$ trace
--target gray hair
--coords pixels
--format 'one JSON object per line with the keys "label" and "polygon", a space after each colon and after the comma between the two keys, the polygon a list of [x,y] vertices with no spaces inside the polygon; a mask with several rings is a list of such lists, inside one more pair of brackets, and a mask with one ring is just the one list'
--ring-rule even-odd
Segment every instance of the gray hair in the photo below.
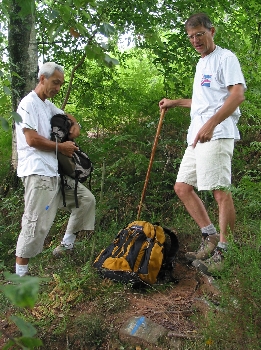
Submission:
{"label": "gray hair", "polygon": [[204,26],[205,28],[210,30],[213,26],[211,21],[208,16],[204,13],[197,13],[190,16],[185,23],[185,29],[188,30],[188,28],[194,28],[200,26]]}
{"label": "gray hair", "polygon": [[43,64],[38,73],[38,79],[40,79],[40,76],[43,75],[48,79],[54,72],[56,70],[57,70],[63,74],[64,74],[64,72],[63,67],[59,65],[54,62],[47,62]]}

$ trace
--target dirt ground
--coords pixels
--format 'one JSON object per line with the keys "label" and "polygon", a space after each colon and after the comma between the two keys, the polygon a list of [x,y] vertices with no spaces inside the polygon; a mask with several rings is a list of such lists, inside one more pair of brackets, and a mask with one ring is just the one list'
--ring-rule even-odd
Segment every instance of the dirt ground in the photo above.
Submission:
{"label": "dirt ground", "polygon": [[[91,350],[95,349],[102,350],[118,350],[122,349],[149,350],[181,349],[182,342],[186,339],[193,340],[200,336],[195,319],[194,315],[199,314],[204,315],[209,308],[209,300],[214,303],[218,296],[218,290],[215,286],[213,278],[200,273],[194,268],[186,263],[184,256],[185,251],[181,246],[179,252],[172,275],[177,281],[177,283],[170,283],[168,288],[161,292],[158,287],[148,293],[142,293],[127,288],[125,297],[128,299],[128,309],[123,312],[116,313],[112,313],[106,321],[107,324],[113,325],[113,333],[118,335],[124,344],[128,344],[128,348],[124,347],[120,347],[119,342],[112,339],[107,338],[105,342],[97,347],[87,347],[80,340],[78,344],[74,342],[70,343],[71,336],[78,331],[71,328],[66,337],[59,339],[55,339],[51,336],[52,331],[50,328],[49,333],[44,341],[45,345],[40,349],[65,350]],[[156,345],[154,343],[143,341],[143,339],[131,336],[122,335],[120,330],[129,319],[134,316],[139,317],[143,316],[155,323],[156,331],[157,325],[162,326],[166,329],[164,346]],[[95,314],[94,306],[90,303],[83,303],[76,306],[75,314]],[[5,320],[0,320],[0,328],[6,331],[6,333],[16,335],[12,331],[12,325]],[[0,337],[0,349],[4,344],[5,336]],[[114,283],[104,281],[101,283]]]}
{"label": "dirt ground", "polygon": [[[200,273],[193,267],[186,263],[183,252],[180,252],[179,257],[175,265],[173,276],[177,279],[177,283],[172,284],[168,290],[163,292],[158,292],[141,295],[133,293],[129,293],[130,306],[128,313],[128,319],[134,316],[144,316],[155,323],[155,325],[161,325],[167,330],[166,339],[169,346],[163,347],[143,342],[139,342],[140,338],[124,337],[120,337],[132,344],[141,344],[141,347],[137,346],[132,348],[139,350],[148,349],[152,350],[157,349],[181,349],[182,340],[187,339],[193,340],[200,337],[198,326],[194,321],[193,315],[198,314],[204,315],[209,310],[210,306],[209,301],[215,304],[218,298],[218,291],[213,278]],[[120,329],[126,320],[126,314],[122,314],[117,321]],[[107,349],[114,349],[109,347]]]}
{"label": "dirt ground", "polygon": [[[141,293],[132,289],[127,290],[125,295],[128,299],[129,308],[123,312],[111,315],[110,319],[106,320],[108,324],[113,324],[113,330],[114,334],[119,334],[119,338],[129,347],[120,347],[118,342],[109,339],[99,347],[90,349],[109,350],[118,350],[122,349],[127,350],[180,350],[184,340],[195,340],[201,336],[199,332],[198,325],[195,321],[195,315],[203,315],[210,309],[210,302],[214,306],[218,299],[218,291],[214,279],[199,272],[193,267],[187,263],[184,257],[185,253],[185,248],[180,247],[179,252],[172,275],[178,283],[170,283],[168,288],[161,292],[158,287],[152,288],[149,293]],[[127,336],[121,332],[125,324],[134,317],[139,318],[143,316],[153,322],[157,334],[157,327],[161,326],[165,328],[166,332],[164,336],[163,345],[158,345],[162,339],[156,344],[152,342],[148,342],[139,337]],[[82,347],[83,350],[91,350],[87,347]],[[106,280],[102,283],[114,283]],[[72,347],[73,350],[78,350],[78,347]],[[94,312],[90,308],[87,312]],[[167,282],[163,280],[159,284]]]}

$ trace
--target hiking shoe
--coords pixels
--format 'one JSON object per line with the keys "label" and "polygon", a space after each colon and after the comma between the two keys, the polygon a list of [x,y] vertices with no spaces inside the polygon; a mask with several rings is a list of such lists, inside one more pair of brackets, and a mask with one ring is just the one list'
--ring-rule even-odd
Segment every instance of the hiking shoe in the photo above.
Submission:
{"label": "hiking shoe", "polygon": [[204,261],[198,260],[194,260],[192,263],[193,266],[207,275],[213,275],[222,271],[224,263],[224,254],[226,253],[226,249],[223,249],[219,247],[216,247],[216,248],[213,255],[208,259]]}
{"label": "hiking shoe", "polygon": [[53,251],[53,256],[57,258],[59,258],[66,255],[71,254],[72,254],[73,249],[73,245],[72,244],[68,245],[66,245],[62,243],[60,245],[56,247]]}
{"label": "hiking shoe", "polygon": [[185,255],[186,259],[190,262],[192,262],[195,260],[205,260],[207,259],[213,254],[216,247],[219,241],[220,236],[218,235],[220,234],[211,234],[213,235],[208,235],[205,239],[203,238],[200,246],[197,252],[187,252]]}

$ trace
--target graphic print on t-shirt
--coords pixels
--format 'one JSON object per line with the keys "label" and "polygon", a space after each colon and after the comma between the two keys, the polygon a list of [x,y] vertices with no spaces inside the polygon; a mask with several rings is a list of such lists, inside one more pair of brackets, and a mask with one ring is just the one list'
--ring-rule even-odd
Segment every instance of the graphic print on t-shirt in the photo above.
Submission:
{"label": "graphic print on t-shirt", "polygon": [[202,86],[210,87],[211,81],[211,79],[212,75],[207,75],[203,74],[202,76],[201,85]]}

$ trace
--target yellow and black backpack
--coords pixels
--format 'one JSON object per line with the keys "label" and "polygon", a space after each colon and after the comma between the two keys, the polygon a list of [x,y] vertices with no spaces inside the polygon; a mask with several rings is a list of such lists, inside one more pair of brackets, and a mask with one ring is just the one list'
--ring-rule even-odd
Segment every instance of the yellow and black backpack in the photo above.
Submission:
{"label": "yellow and black backpack", "polygon": [[156,282],[159,274],[162,270],[168,270],[172,269],[175,258],[179,248],[178,239],[174,232],[157,224],[153,224],[146,221],[134,221],[125,228],[119,231],[113,242],[105,249],[103,249],[95,260],[93,265],[100,273],[105,278],[109,278],[113,280],[131,284],[134,288],[142,285],[151,285]]}

